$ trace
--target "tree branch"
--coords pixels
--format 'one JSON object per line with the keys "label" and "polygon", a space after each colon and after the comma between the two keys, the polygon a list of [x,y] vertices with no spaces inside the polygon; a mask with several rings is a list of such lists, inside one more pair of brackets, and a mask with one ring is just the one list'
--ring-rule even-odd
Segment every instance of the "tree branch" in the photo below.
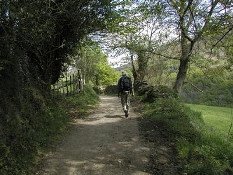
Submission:
{"label": "tree branch", "polygon": [[179,12],[180,22],[180,27],[182,35],[191,42],[193,42],[193,40],[190,36],[189,38],[188,34],[186,30],[188,29],[184,26],[184,22],[185,18],[184,20],[186,14],[188,10],[188,8],[189,10],[193,2],[193,0],[189,0],[187,5],[184,10],[182,14],[180,13]]}
{"label": "tree branch", "polygon": [[203,90],[202,90],[190,82],[185,81],[187,82],[184,83],[188,83],[192,86],[197,90],[200,92],[203,92]]}
{"label": "tree branch", "polygon": [[188,5],[186,7],[182,16],[184,17],[187,12],[190,8],[193,2],[193,0],[189,0],[188,3]]}
{"label": "tree branch", "polygon": [[161,53],[152,52],[151,53],[155,55],[164,57],[165,58],[176,60],[180,60],[180,58],[178,57],[172,57],[167,55],[159,54]]}
{"label": "tree branch", "polygon": [[231,30],[233,30],[233,26],[231,26],[227,32],[213,45],[211,50],[215,47],[216,47],[218,43],[222,41]]}
{"label": "tree branch", "polygon": [[194,41],[197,41],[202,35],[205,29],[209,23],[210,19],[211,15],[212,16],[214,9],[218,3],[218,0],[214,1],[215,0],[212,0],[211,4],[211,8],[208,13],[206,17],[205,18],[204,26],[202,28],[197,34],[194,38]]}
{"label": "tree branch", "polygon": [[189,9],[191,16],[192,19],[194,23],[194,28],[195,26],[196,31],[198,31],[198,29],[194,15],[192,10],[191,9],[190,7]]}

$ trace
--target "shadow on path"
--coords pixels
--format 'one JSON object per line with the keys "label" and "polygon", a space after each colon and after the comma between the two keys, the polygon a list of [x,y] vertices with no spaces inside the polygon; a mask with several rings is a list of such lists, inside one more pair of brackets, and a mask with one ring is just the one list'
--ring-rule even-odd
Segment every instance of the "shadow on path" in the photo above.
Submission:
{"label": "shadow on path", "polygon": [[96,112],[85,119],[77,119],[72,125],[72,130],[55,152],[48,156],[44,164],[45,164],[44,169],[37,174],[50,175],[146,175],[150,174],[145,170],[149,161],[148,159],[150,152],[150,148],[144,145],[140,140],[138,128],[137,115],[130,110],[130,117],[126,119],[123,114],[119,99],[115,97],[102,96],[100,105]]}

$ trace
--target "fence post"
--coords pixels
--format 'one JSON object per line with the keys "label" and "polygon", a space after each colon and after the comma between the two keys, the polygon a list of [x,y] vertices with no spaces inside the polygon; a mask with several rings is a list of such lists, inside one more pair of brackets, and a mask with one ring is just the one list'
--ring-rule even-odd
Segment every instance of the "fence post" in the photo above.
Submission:
{"label": "fence post", "polygon": [[81,69],[78,69],[77,73],[70,74],[66,73],[66,75],[61,77],[59,81],[55,84],[50,86],[52,91],[58,95],[60,94],[63,95],[67,96],[71,94],[80,93],[78,92],[83,91],[83,82],[84,84],[82,77]]}
{"label": "fence post", "polygon": [[72,85],[73,93],[75,93],[75,83],[74,74],[72,74]]}
{"label": "fence post", "polygon": [[72,94],[72,90],[71,81],[71,76],[70,74],[70,79],[69,84],[70,94]]}
{"label": "fence post", "polygon": [[59,95],[59,89],[57,84],[54,84],[54,94]]}
{"label": "fence post", "polygon": [[66,95],[68,96],[69,95],[68,82],[68,75],[66,74],[65,82],[66,90]]}
{"label": "fence post", "polygon": [[83,83],[82,78],[81,69],[78,69],[78,83],[79,91],[83,91],[83,84],[82,81]]}
{"label": "fence post", "polygon": [[62,95],[65,94],[65,91],[64,88],[65,90],[64,85],[64,81],[62,79],[61,83],[62,87]]}

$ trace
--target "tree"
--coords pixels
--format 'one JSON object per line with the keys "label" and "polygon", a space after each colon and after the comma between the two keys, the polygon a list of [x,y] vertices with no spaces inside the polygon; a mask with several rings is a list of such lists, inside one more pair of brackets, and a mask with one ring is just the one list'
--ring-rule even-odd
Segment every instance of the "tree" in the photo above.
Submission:
{"label": "tree", "polygon": [[[115,30],[109,30],[115,34],[109,33],[106,38],[109,48],[118,50],[120,54],[126,55],[127,61],[131,63],[132,67],[133,76],[135,81],[143,81],[146,75],[147,71],[147,65],[148,61],[151,56],[152,48],[157,46],[158,40],[153,39],[153,34],[157,31],[158,26],[155,19],[145,19],[143,15],[138,15],[138,8],[130,8],[130,10],[124,11],[123,17],[121,18],[122,22],[117,24],[121,26],[121,28],[116,25]],[[135,59],[136,56],[136,61]]]}
{"label": "tree", "polygon": [[117,80],[119,76],[116,70],[110,67],[107,60],[107,56],[103,53],[100,47],[97,43],[90,40],[91,39],[85,39],[87,40],[83,40],[82,44],[78,46],[76,51],[73,55],[72,59],[74,60],[74,66],[79,69],[81,69],[86,82],[91,83],[97,86],[101,86],[110,85],[116,83]]}
{"label": "tree", "polygon": [[[50,109],[52,100],[50,94],[50,85],[57,81],[64,67],[65,63],[69,61],[67,55],[71,53],[78,43],[87,35],[93,32],[105,29],[107,18],[110,18],[112,13],[112,0],[78,0],[43,0],[19,1],[1,0],[0,5],[1,14],[0,19],[0,109],[0,151],[2,156],[0,158],[0,174],[25,174],[24,170],[27,166],[22,167],[21,165],[28,165],[30,160],[32,160],[36,154],[39,146],[43,142],[38,135],[43,129],[47,130],[53,124],[51,118]],[[60,115],[55,115],[54,119]]]}
{"label": "tree", "polygon": [[159,15],[163,18],[162,22],[163,26],[167,26],[167,28],[172,28],[175,33],[179,36],[180,48],[179,55],[180,53],[179,60],[180,62],[175,84],[173,89],[180,92],[187,74],[188,67],[195,45],[201,38],[207,34],[206,31],[209,30],[215,30],[210,28],[211,22],[214,21],[219,26],[230,26],[227,22],[231,12],[232,6],[231,7],[232,2],[230,1],[210,0],[212,1],[190,0],[186,1],[182,0],[176,1],[173,0],[165,1],[164,0],[160,1],[154,0],[156,1],[146,1],[140,2],[143,9],[150,12],[148,16],[150,18],[155,17]]}

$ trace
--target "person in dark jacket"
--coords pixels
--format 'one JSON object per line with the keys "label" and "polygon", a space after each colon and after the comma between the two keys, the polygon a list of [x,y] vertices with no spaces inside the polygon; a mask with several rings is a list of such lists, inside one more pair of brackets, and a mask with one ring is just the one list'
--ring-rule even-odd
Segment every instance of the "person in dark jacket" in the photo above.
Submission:
{"label": "person in dark jacket", "polygon": [[124,114],[125,112],[125,117],[128,117],[130,102],[130,94],[133,95],[133,88],[131,78],[127,76],[126,72],[124,71],[123,70],[122,75],[118,82],[118,97],[121,97],[121,103],[123,108]]}

